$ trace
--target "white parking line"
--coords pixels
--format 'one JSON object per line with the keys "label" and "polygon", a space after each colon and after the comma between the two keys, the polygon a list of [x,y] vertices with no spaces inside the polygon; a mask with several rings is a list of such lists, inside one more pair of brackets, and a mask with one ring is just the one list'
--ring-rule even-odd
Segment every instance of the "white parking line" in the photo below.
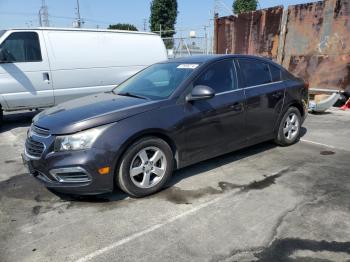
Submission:
{"label": "white parking line", "polygon": [[346,149],[341,147],[337,147],[330,145],[326,144],[313,141],[304,139],[300,139],[301,142],[303,142],[307,143],[321,146],[330,148],[335,149],[346,151],[350,151],[349,149]]}
{"label": "white parking line", "polygon": [[[225,194],[219,197],[202,204],[198,205],[198,206],[193,208],[167,220],[162,223],[157,224],[149,228],[133,234],[127,237],[122,239],[94,252],[87,255],[75,261],[77,262],[84,262],[89,261],[107,252],[112,250],[133,240],[143,236],[156,230],[160,228],[176,221],[182,218],[190,215],[202,209],[220,201],[226,198],[230,197],[238,192],[238,189]],[[238,198],[234,200],[236,202],[240,199]]]}
{"label": "white parking line", "polygon": [[336,149],[336,147],[329,145],[321,143],[308,140],[302,139],[300,139],[300,141],[308,143],[322,146]]}

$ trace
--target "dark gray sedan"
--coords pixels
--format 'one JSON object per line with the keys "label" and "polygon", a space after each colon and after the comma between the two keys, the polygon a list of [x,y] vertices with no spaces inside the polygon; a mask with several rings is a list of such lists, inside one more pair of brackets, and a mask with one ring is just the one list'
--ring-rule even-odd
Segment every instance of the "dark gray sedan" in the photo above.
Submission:
{"label": "dark gray sedan", "polygon": [[28,133],[23,157],[31,175],[48,187],[61,192],[76,194],[96,194],[112,191],[116,185],[131,196],[142,197],[159,191],[170,178],[174,170],[245,147],[268,140],[274,140],[278,144],[284,146],[291,145],[298,140],[300,129],[307,112],[308,94],[307,84],[292,75],[278,65],[269,60],[252,56],[232,55],[223,56],[201,56],[172,60],[152,65],[129,79],[110,92],[90,96],[67,102],[42,112],[35,117]]}

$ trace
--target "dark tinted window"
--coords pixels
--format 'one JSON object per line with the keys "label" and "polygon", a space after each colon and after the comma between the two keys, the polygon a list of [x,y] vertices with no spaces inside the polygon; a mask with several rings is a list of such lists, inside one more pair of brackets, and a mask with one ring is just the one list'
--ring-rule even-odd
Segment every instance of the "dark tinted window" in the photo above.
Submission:
{"label": "dark tinted window", "polygon": [[282,73],[282,79],[285,80],[292,80],[296,78],[291,74],[285,70],[283,70]]}
{"label": "dark tinted window", "polygon": [[240,59],[239,62],[240,67],[245,87],[254,86],[269,83],[271,82],[271,78],[269,68],[267,64],[256,60]]}
{"label": "dark tinted window", "polygon": [[281,70],[277,67],[273,65],[270,65],[270,70],[273,83],[274,82],[281,81]]}
{"label": "dark tinted window", "polygon": [[42,60],[39,41],[37,33],[33,32],[20,32],[16,33],[13,33],[7,37],[5,41],[1,44],[0,48],[3,50],[6,60],[10,62],[34,62]]}
{"label": "dark tinted window", "polygon": [[208,86],[215,90],[216,93],[220,93],[233,90],[236,88],[236,78],[234,65],[233,60],[229,59],[230,60],[226,60],[218,62],[209,67],[205,72],[201,74],[199,78],[194,82],[194,86],[201,85]]}

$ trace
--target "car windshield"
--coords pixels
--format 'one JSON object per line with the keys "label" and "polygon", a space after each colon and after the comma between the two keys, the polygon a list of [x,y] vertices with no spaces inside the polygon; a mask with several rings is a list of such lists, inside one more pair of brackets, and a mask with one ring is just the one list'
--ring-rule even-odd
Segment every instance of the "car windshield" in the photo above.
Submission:
{"label": "car windshield", "polygon": [[5,30],[0,30],[0,37],[7,31]]}
{"label": "car windshield", "polygon": [[165,63],[163,64],[155,64],[147,68],[124,82],[114,89],[113,92],[120,95],[124,95],[144,98],[154,100],[159,100],[163,99],[168,98],[185,79],[200,65],[198,64],[168,63]]}

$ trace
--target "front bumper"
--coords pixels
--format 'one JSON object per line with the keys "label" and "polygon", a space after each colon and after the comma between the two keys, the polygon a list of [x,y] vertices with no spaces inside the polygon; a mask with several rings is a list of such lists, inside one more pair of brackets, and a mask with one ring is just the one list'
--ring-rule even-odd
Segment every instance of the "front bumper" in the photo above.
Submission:
{"label": "front bumper", "polygon": [[[35,178],[47,187],[59,192],[73,194],[97,194],[111,192],[114,187],[114,177],[115,155],[113,152],[94,148],[79,151],[63,152],[44,152],[40,159],[33,159],[25,153],[22,156],[24,164],[28,168],[29,174]],[[110,171],[108,174],[100,175],[98,171],[101,168],[106,166],[110,167]]]}

